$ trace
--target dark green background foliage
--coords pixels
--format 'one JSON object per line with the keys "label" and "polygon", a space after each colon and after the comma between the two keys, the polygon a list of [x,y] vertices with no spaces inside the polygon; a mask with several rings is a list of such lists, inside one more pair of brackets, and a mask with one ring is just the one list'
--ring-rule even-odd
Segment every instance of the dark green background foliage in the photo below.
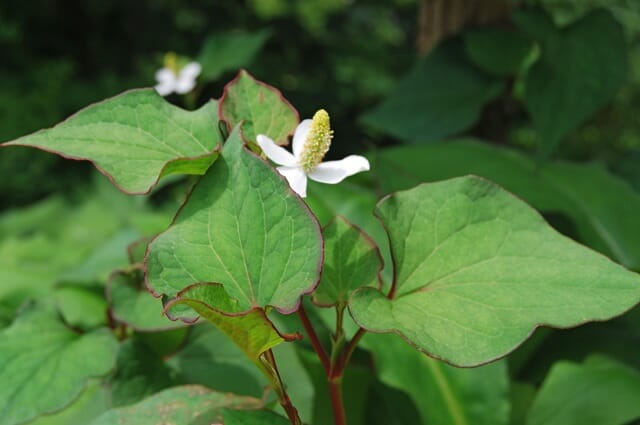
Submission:
{"label": "dark green background foliage", "polygon": [[[336,187],[310,184],[308,203],[323,225],[340,213],[369,233],[380,245],[385,264],[390,264],[386,235],[371,214],[377,199],[391,191],[472,173],[494,181],[540,211],[548,222],[562,233],[636,272],[640,271],[640,2],[629,0],[512,0],[510,12],[491,23],[470,22],[445,38],[425,55],[418,55],[415,40],[420,37],[419,0],[245,0],[241,1],[177,0],[1,0],[0,5],[0,143],[58,123],[85,106],[133,88],[150,87],[167,51],[200,61],[205,69],[192,104],[176,94],[166,99],[191,110],[221,96],[224,86],[242,66],[258,79],[279,88],[305,119],[322,107],[330,112],[335,135],[330,158],[363,152],[371,161],[372,170]],[[71,161],[27,147],[0,148],[0,327],[9,355],[16,332],[46,322],[56,333],[49,357],[84,354],[67,353],[66,341],[80,340],[88,352],[99,350],[107,359],[75,381],[71,397],[44,397],[42,411],[56,412],[78,397],[65,412],[33,421],[40,425],[88,423],[110,408],[128,406],[169,388],[190,384],[174,393],[195,391],[218,410],[254,403],[266,382],[230,341],[209,325],[186,329],[161,317],[134,265],[143,261],[139,252],[125,250],[129,243],[164,231],[195,178],[167,178],[148,196],[127,197],[116,190],[86,162]],[[541,330],[504,360],[476,370],[457,369],[419,354],[398,339],[388,343],[365,338],[344,378],[348,423],[361,424],[623,425],[640,419],[640,314],[637,307],[618,319],[569,330]],[[307,342],[278,346],[291,396],[307,422],[320,425],[331,420],[323,372]],[[329,343],[331,318],[309,305],[310,315],[324,342]],[[246,398],[221,402],[205,388],[236,393]],[[171,390],[135,408],[142,412],[174,394]],[[29,421],[33,415],[19,412],[15,418],[0,418],[0,424]],[[278,325],[290,331],[298,331],[296,322],[287,316]],[[128,412],[124,410],[105,414],[103,421]],[[383,286],[389,283],[390,267],[383,270]],[[116,356],[114,336],[123,340]],[[110,303],[122,298],[128,301],[115,308]],[[414,365],[409,374],[398,363]],[[128,268],[109,279],[110,271]]]}

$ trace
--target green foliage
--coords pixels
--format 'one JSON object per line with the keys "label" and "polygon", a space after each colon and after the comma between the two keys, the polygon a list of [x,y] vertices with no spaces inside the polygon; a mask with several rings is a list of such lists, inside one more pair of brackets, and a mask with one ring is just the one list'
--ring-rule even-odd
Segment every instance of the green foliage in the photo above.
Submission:
{"label": "green foliage", "polygon": [[0,407],[3,413],[0,423],[5,424],[23,423],[44,414],[55,412],[62,409],[80,395],[90,378],[104,376],[114,367],[117,348],[116,340],[111,333],[104,329],[81,335],[74,333],[58,320],[54,312],[47,308],[35,308],[20,315],[13,324],[0,332],[0,381],[10,385],[3,385],[0,389]]}
{"label": "green foliage", "polygon": [[214,124],[217,120],[216,102],[209,102],[197,112],[186,112],[167,103],[155,92],[149,89],[130,92],[85,109],[58,126],[10,142],[5,145],[32,146],[70,158],[90,160],[126,193],[148,193],[161,177],[174,173],[202,175],[216,158],[220,140]]}
{"label": "green foliage", "polygon": [[267,29],[250,33],[224,33],[211,35],[204,42],[197,60],[202,66],[203,70],[202,76],[206,79],[214,81],[218,79],[224,72],[231,71],[246,67],[258,53],[268,38],[270,33]]}
{"label": "green foliage", "polygon": [[549,155],[556,147],[560,140],[609,102],[615,96],[624,80],[626,64],[624,35],[621,27],[611,15],[603,11],[595,11],[569,26],[560,30],[554,26],[549,17],[539,11],[533,13],[523,13],[514,15],[516,22],[524,32],[537,42],[540,50],[540,58],[527,74],[526,85],[525,102],[539,136],[541,154]]}
{"label": "green foliage", "polygon": [[370,286],[379,288],[380,284],[379,272],[382,268],[382,259],[375,243],[365,234],[342,217],[338,216],[322,230],[325,243],[325,256],[322,277],[319,285],[313,293],[313,301],[321,306],[346,305],[353,291],[363,286]]}
{"label": "green foliage", "polygon": [[158,425],[166,423],[208,424],[222,419],[224,408],[260,408],[260,401],[256,399],[213,392],[201,386],[184,386],[165,390],[139,403],[127,407],[123,407],[109,411],[92,422],[91,425],[104,425],[117,423],[121,424]]}
{"label": "green foliage", "polygon": [[626,424],[640,417],[640,410],[637,401],[640,396],[640,373],[619,363],[604,357],[595,356],[587,359],[583,364],[560,362],[553,367],[530,408],[527,425],[568,425],[588,423],[595,425],[609,425]]}
{"label": "green foliage", "polygon": [[620,314],[636,304],[640,295],[640,280],[637,275],[562,236],[549,227],[539,215],[526,204],[491,183],[476,177],[465,177],[421,186],[391,195],[380,202],[376,212],[388,231],[394,263],[394,281],[389,297],[372,288],[359,289],[351,299],[349,309],[359,326],[377,332],[396,332],[421,351],[459,366],[474,366],[499,358],[514,349],[540,324],[562,327],[576,326],[587,319],[605,320]]}
{"label": "green foliage", "polygon": [[507,398],[508,380],[506,365],[503,361],[478,368],[470,369],[455,368],[437,360],[427,357],[416,351],[395,336],[370,334],[363,341],[363,346],[371,351],[377,366],[377,373],[382,382],[390,386],[407,392],[419,410],[424,424],[445,425],[453,424],[458,425],[484,424],[491,425],[507,424],[509,405]]}
{"label": "green foliage", "polygon": [[474,68],[464,53],[464,46],[459,42],[451,42],[440,47],[417,64],[408,76],[400,81],[393,94],[380,105],[363,117],[363,122],[377,129],[411,143],[430,142],[461,132],[474,124],[479,117],[484,104],[498,96],[504,87],[501,81]]}
{"label": "green foliage", "polygon": [[225,120],[229,126],[234,127],[242,123],[243,136],[252,142],[256,141],[257,135],[262,134],[267,136],[279,144],[288,144],[288,136],[292,135],[299,121],[297,112],[282,96],[278,90],[257,81],[245,71],[241,71],[236,78],[226,86],[220,102],[220,111],[221,119]]}
{"label": "green foliage", "polygon": [[[640,278],[626,268],[640,271],[637,175],[639,86],[637,6],[618,0],[520,2],[502,10],[503,2],[481,2],[472,10],[460,10],[458,2],[441,2],[428,15],[429,25],[416,21],[418,3],[428,9],[437,3],[407,0],[327,1],[171,2],[78,2],[72,15],[41,0],[1,3],[0,141],[51,126],[83,106],[107,97],[54,127],[9,142],[0,153],[0,345],[0,424],[68,425],[118,423],[369,425],[408,424],[621,424],[640,419],[637,340],[640,323]],[[329,110],[336,134],[329,155],[345,156],[368,145],[372,170],[333,186],[310,182],[308,199],[298,198],[253,142],[262,133],[286,146],[300,119],[287,95],[306,117],[321,107]],[[150,89],[122,91],[153,84],[154,70],[171,64],[174,51],[180,65],[197,60],[203,68],[192,91],[162,99]],[[450,36],[422,57],[414,53],[416,38]],[[526,341],[536,326],[569,326],[610,318],[630,309],[623,317],[570,330],[541,329]],[[239,66],[281,88],[282,92],[242,71],[226,85]],[[92,164],[108,176],[85,184]],[[507,359],[474,368],[457,368],[495,360],[516,349]],[[475,137],[449,142],[439,141],[461,133]],[[68,161],[44,151],[91,162]]]}

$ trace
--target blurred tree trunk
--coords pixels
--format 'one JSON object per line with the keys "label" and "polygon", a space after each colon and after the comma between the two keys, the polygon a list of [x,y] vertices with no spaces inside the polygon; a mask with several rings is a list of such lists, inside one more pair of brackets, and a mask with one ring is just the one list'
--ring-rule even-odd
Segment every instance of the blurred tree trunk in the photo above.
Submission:
{"label": "blurred tree trunk", "polygon": [[482,25],[501,21],[508,17],[516,2],[512,0],[420,0],[418,24],[417,48],[420,55],[425,55],[441,40],[449,35],[455,34],[468,24],[475,25]]}

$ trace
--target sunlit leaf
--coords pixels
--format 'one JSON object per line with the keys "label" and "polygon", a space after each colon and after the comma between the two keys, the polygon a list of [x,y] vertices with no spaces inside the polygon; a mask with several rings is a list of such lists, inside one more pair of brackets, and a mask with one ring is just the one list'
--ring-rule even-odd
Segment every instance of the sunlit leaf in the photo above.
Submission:
{"label": "sunlit leaf", "polygon": [[389,298],[371,287],[356,290],[349,304],[350,311],[360,325],[375,332],[393,332],[401,335],[419,350],[457,365],[472,366],[496,359],[513,350],[539,325],[569,327],[595,320],[606,320],[624,312],[640,301],[640,277],[594,252],[557,233],[528,205],[492,183],[477,177],[463,177],[437,183],[426,184],[391,195],[380,202],[376,212],[388,229],[395,266],[395,283]]}
{"label": "sunlit leaf", "polygon": [[288,136],[292,135],[299,121],[298,113],[293,107],[283,96],[279,90],[255,79],[245,71],[241,71],[236,78],[225,87],[223,95],[220,101],[220,118],[226,121],[231,128],[242,122],[243,135],[250,141],[255,142],[258,134],[266,135],[277,143],[283,145],[288,144]]}
{"label": "sunlit leaf", "polygon": [[469,141],[460,141],[413,147],[387,149],[378,153],[372,169],[377,174],[384,193],[400,189],[406,189],[425,181],[434,181],[469,174],[475,174],[492,180],[523,199],[542,212],[560,213],[569,217],[576,227],[580,240],[597,250],[610,256],[629,268],[640,271],[640,229],[637,218],[637,212],[640,208],[640,195],[622,180],[607,172],[605,168],[597,164],[573,164],[565,162],[546,163],[542,166],[526,156],[513,150],[496,148],[488,145]]}
{"label": "sunlit leaf", "polygon": [[189,112],[169,104],[151,88],[130,91],[102,102],[89,106],[56,126],[6,143],[1,146],[31,146],[72,159],[89,160],[119,188],[126,193],[145,193],[150,191],[162,176],[176,173],[202,175],[216,159],[221,139],[217,126],[217,102],[211,101],[197,111]]}
{"label": "sunlit leaf", "polygon": [[256,307],[248,311],[238,305],[236,301],[229,298],[221,284],[198,284],[186,288],[177,295],[178,296],[167,305],[169,312],[174,305],[185,305],[192,308],[201,317],[209,321],[236,343],[251,360],[257,361],[261,354],[285,341],[297,339],[296,335],[283,335],[279,333],[262,308]]}
{"label": "sunlit leaf", "polygon": [[174,224],[150,244],[146,260],[148,285],[154,292],[173,298],[182,290],[193,284],[210,282],[222,284],[226,293],[236,304],[232,313],[271,306],[282,312],[291,312],[296,309],[302,295],[310,292],[318,283],[322,259],[322,242],[319,225],[301,200],[293,195],[284,179],[264,161],[242,147],[240,133],[236,127],[226,143],[221,157],[198,184],[176,218]]}

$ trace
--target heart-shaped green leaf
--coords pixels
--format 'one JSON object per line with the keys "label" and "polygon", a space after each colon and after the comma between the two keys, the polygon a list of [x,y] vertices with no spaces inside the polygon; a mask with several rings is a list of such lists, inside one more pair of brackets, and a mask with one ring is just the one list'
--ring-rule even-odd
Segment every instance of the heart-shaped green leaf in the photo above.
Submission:
{"label": "heart-shaped green leaf", "polygon": [[627,54],[626,43],[622,27],[611,14],[603,10],[593,11],[567,28],[559,29],[554,27],[550,18],[538,10],[520,12],[515,15],[516,23],[540,43],[541,58],[528,73],[526,81],[525,102],[540,137],[540,148],[543,154],[550,154],[565,135],[580,125],[610,101],[616,94],[624,80]]}
{"label": "heart-shaped green leaf", "polygon": [[4,383],[0,387],[0,424],[5,425],[21,424],[42,415],[62,409],[79,396],[90,378],[104,376],[115,366],[117,342],[111,332],[103,329],[84,334],[73,332],[61,323],[54,311],[45,308],[30,310],[17,318],[13,324],[0,332],[0,382]]}
{"label": "heart-shaped green leaf", "polygon": [[257,80],[243,69],[235,79],[225,86],[224,92],[219,102],[220,118],[226,121],[231,128],[242,122],[242,131],[247,140],[255,142],[257,135],[262,134],[267,136],[280,145],[288,145],[288,137],[293,134],[299,121],[298,111],[285,99],[280,91],[275,88]]}
{"label": "heart-shaped green leaf", "polygon": [[508,394],[509,382],[506,365],[504,361],[477,368],[456,368],[417,352],[394,335],[383,335],[367,334],[362,341],[362,347],[372,352],[377,375],[381,381],[390,386],[406,392],[414,402],[420,413],[423,424],[434,425],[507,425],[509,416],[509,401]]}
{"label": "heart-shaped green leaf", "polygon": [[423,352],[460,366],[475,366],[504,356],[524,340],[540,324],[566,328],[594,320],[605,320],[622,313],[640,301],[640,277],[594,252],[559,234],[549,226],[535,210],[494,184],[477,177],[464,177],[425,185],[391,195],[379,203],[376,213],[387,227],[395,266],[393,287],[388,297],[373,288],[363,288],[353,293],[349,309],[360,326],[375,332],[396,332]]}
{"label": "heart-shaped green leaf", "polygon": [[284,313],[290,313],[297,309],[301,296],[313,291],[319,279],[323,255],[321,231],[317,222],[304,203],[292,193],[283,177],[265,162],[244,148],[238,126],[226,143],[220,158],[196,186],[170,228],[149,245],[146,261],[148,287],[158,294],[164,294],[171,298],[190,285],[209,282],[222,284],[227,295],[237,303],[232,311],[222,312],[233,313],[271,306]]}
{"label": "heart-shaped green leaf", "polygon": [[263,308],[256,307],[248,311],[242,308],[238,308],[238,303],[227,296],[222,284],[208,284],[204,283],[191,286],[180,292],[177,297],[166,306],[169,311],[173,305],[185,305],[190,307],[224,333],[238,345],[251,360],[256,361],[262,353],[288,340],[294,340],[300,338],[296,335],[284,335],[279,333],[273,324],[268,318]]}
{"label": "heart-shaped green leaf", "polygon": [[360,287],[369,286],[380,288],[380,272],[382,268],[382,259],[378,248],[373,240],[361,230],[350,223],[344,217],[338,216],[322,229],[325,243],[325,255],[323,271],[320,283],[313,294],[313,299],[316,304],[323,306],[345,305],[352,292]]}
{"label": "heart-shaped green leaf", "polygon": [[152,425],[175,424],[206,425],[218,422],[222,419],[222,409],[226,408],[239,409],[258,409],[262,407],[261,401],[254,398],[214,392],[202,386],[189,385],[165,390],[133,405],[110,410],[92,422],[91,425]]}
{"label": "heart-shaped green leaf", "polygon": [[631,269],[640,270],[640,229],[637,218],[637,212],[640,208],[640,195],[621,179],[617,178],[599,164],[573,164],[565,162],[547,162],[543,166],[525,155],[510,149],[496,148],[487,144],[468,141],[459,141],[411,147],[388,149],[378,152],[372,168],[377,174],[384,193],[412,187],[424,181],[435,181],[468,174],[478,175],[494,181],[523,199],[542,212],[566,215],[575,225],[578,238],[587,245],[611,257]]}
{"label": "heart-shaped green leaf", "polygon": [[151,88],[130,91],[102,102],[89,106],[56,126],[3,144],[3,146],[29,146],[58,154],[71,159],[89,160],[119,188],[126,193],[148,193],[161,177],[176,173],[201,175],[216,160],[221,140],[217,124],[217,101],[211,101],[197,111],[189,112],[169,104]]}
{"label": "heart-shaped green leaf", "polygon": [[617,425],[628,424],[640,418],[640,372],[620,363],[604,357],[594,356],[589,358],[582,364],[560,362],[554,365],[531,406],[526,425]]}

